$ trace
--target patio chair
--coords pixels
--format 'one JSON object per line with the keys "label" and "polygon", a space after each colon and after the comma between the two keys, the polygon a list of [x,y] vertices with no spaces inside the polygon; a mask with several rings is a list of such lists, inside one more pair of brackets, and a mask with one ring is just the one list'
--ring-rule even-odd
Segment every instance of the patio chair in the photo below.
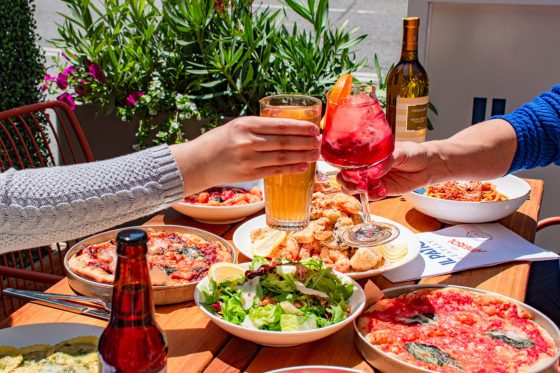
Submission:
{"label": "patio chair", "polygon": [[[75,115],[67,104],[60,101],[48,101],[40,103],[24,106],[0,112],[0,168],[2,172],[10,168],[20,169],[72,164],[93,161],[93,154]],[[64,277],[63,257],[65,246],[54,242],[53,245],[4,254],[0,254],[0,319],[5,317],[24,304],[10,297],[4,297],[2,290],[6,287],[34,290],[43,290]]]}

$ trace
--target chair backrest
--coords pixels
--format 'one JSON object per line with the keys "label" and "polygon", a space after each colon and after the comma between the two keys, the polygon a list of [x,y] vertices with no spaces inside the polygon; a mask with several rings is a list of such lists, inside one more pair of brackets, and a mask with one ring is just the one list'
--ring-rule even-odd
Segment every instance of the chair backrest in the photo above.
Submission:
{"label": "chair backrest", "polygon": [[66,103],[59,101],[48,101],[40,103],[24,106],[0,112],[0,169],[5,170],[12,167],[19,169],[71,164],[94,161],[93,154],[75,115]]}
{"label": "chair backrest", "polygon": [[[75,115],[68,105],[60,101],[48,101],[40,103],[24,106],[0,112],[0,170],[4,171],[10,168],[20,169],[73,164],[94,161],[93,154]],[[4,297],[1,291],[6,287],[35,290],[43,290],[64,277],[63,257],[66,246],[54,242],[53,245],[4,254],[0,256],[0,316],[7,316],[24,303],[9,297]]]}

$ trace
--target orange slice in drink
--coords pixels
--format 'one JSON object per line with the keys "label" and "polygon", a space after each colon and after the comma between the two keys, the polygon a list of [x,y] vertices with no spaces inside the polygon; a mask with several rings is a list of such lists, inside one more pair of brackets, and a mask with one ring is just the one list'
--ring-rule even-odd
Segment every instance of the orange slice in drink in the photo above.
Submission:
{"label": "orange slice in drink", "polygon": [[329,113],[329,105],[333,104],[335,105],[344,101],[345,98],[351,94],[352,86],[352,74],[343,74],[338,78],[333,87],[329,93],[328,97],[327,108],[319,126],[323,129],[325,125],[326,121],[327,114]]}
{"label": "orange slice in drink", "polygon": [[336,104],[340,103],[347,97],[351,94],[352,86],[352,74],[342,74],[337,80],[330,92],[328,99],[328,103]]}

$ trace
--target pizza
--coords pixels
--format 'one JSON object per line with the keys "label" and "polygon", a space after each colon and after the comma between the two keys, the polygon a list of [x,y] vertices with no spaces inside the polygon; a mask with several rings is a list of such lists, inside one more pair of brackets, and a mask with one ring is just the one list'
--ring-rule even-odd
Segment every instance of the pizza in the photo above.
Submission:
{"label": "pizza", "polygon": [[[208,241],[195,234],[166,232],[159,232],[147,232],[148,238],[147,246],[148,250],[147,259],[153,285],[173,285],[197,282],[206,276],[209,268],[215,262],[232,262],[231,250],[219,241]],[[89,245],[79,249],[68,261],[68,265],[71,271],[83,277],[102,283],[113,283],[117,263],[116,244],[116,239],[103,242]]]}
{"label": "pizza", "polygon": [[557,351],[553,339],[545,330],[532,320],[529,312],[515,303],[496,296],[455,288],[445,288],[439,289],[429,288],[406,293],[396,298],[380,300],[363,313],[358,320],[358,327],[361,333],[369,342],[380,350],[415,366],[439,372],[482,372],[487,373],[526,372],[532,367],[553,359]]}

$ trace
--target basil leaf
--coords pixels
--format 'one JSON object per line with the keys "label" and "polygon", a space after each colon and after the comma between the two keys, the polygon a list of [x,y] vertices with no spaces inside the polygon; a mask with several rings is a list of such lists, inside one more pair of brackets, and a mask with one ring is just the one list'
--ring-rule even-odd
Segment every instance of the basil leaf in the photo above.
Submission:
{"label": "basil leaf", "polygon": [[522,336],[498,330],[493,330],[484,334],[489,336],[493,339],[499,340],[517,349],[529,348],[534,346],[534,342],[531,340]]}
{"label": "basil leaf", "polygon": [[461,364],[450,355],[435,346],[419,343],[410,342],[404,344],[405,349],[415,358],[420,361],[440,366],[453,366],[457,368],[462,370]]}
{"label": "basil leaf", "polygon": [[418,314],[398,319],[396,320],[403,323],[404,323],[408,325],[416,325],[420,324],[425,325],[432,324],[438,321],[438,317],[437,314],[433,313],[424,313],[422,314]]}
{"label": "basil leaf", "polygon": [[197,247],[183,247],[178,249],[177,248],[176,252],[183,255],[188,258],[194,258],[202,256],[202,254]]}

